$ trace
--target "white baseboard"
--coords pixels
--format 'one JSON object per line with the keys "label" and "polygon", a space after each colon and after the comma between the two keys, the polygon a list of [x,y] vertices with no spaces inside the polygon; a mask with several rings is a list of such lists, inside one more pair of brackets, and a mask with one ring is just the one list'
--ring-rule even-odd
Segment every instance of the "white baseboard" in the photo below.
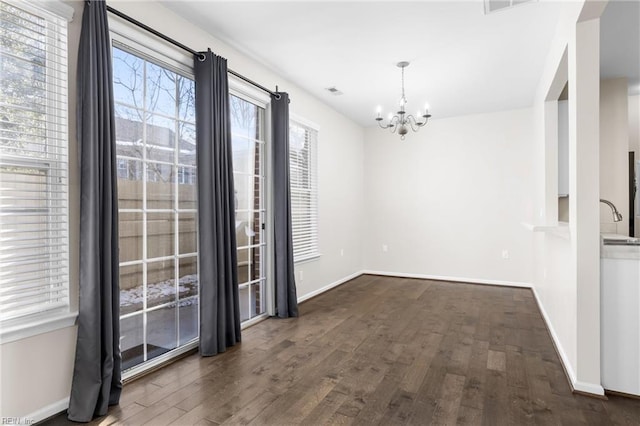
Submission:
{"label": "white baseboard", "polygon": [[533,293],[540,311],[552,338],[554,345],[562,363],[566,373],[569,377],[572,387],[576,380],[576,376],[572,366],[550,320],[550,319],[543,305],[535,288],[531,288]]}
{"label": "white baseboard", "polygon": [[601,396],[605,395],[604,389],[601,385],[597,384],[588,383],[577,381],[575,381],[572,385],[575,391],[579,391],[579,392],[592,394]]}
{"label": "white baseboard", "polygon": [[424,274],[420,274],[396,272],[366,270],[361,273],[367,274],[398,277],[403,278],[410,278],[425,279],[443,281],[447,281],[478,284],[506,286],[524,288],[533,288],[530,283],[511,281],[491,280],[474,278],[462,277],[440,276]]}
{"label": "white baseboard", "polygon": [[532,286],[532,291],[536,300],[537,304],[551,336],[557,353],[568,377],[572,390],[597,395],[604,395],[604,389],[600,384],[596,384],[581,382],[577,380],[575,372],[558,337],[547,313],[543,305],[535,288]]}
{"label": "white baseboard", "polygon": [[358,271],[348,276],[344,277],[325,286],[321,288],[306,294],[302,296],[298,297],[298,303],[305,301],[323,293],[346,282],[358,277],[364,273],[363,271]]}
{"label": "white baseboard", "polygon": [[23,417],[27,420],[36,423],[42,421],[67,410],[69,406],[69,397],[53,403],[47,406],[41,408]]}

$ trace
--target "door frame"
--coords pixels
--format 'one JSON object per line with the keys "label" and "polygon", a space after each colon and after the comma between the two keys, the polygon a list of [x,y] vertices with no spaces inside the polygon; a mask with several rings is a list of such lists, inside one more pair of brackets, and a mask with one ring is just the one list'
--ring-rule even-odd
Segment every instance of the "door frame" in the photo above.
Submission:
{"label": "door frame", "polygon": [[275,314],[275,302],[273,282],[273,260],[274,256],[273,249],[273,216],[272,163],[271,136],[271,99],[268,94],[257,88],[230,74],[229,79],[229,90],[230,94],[252,103],[264,109],[264,153],[263,157],[264,177],[263,200],[265,204],[265,213],[264,220],[266,241],[265,246],[265,284],[264,288],[265,306],[265,313],[261,314],[242,323],[241,330],[249,327]]}

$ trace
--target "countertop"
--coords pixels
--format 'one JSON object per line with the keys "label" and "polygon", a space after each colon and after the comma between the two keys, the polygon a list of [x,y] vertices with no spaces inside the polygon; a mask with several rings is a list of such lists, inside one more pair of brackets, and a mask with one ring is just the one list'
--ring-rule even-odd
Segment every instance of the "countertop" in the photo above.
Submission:
{"label": "countertop", "polygon": [[[618,259],[627,259],[632,260],[636,259],[640,261],[640,240],[638,239],[616,234],[601,234],[601,238],[602,242],[601,247],[601,258]],[[620,241],[620,243],[612,242],[612,240]]]}

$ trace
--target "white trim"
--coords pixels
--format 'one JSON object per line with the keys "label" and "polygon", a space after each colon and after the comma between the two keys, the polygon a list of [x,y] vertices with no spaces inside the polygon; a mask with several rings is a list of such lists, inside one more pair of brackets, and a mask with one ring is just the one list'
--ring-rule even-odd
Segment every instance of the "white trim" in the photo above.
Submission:
{"label": "white trim", "polygon": [[[37,410],[21,418],[27,420],[31,421],[35,423],[45,420],[51,417],[59,414],[63,412],[68,409],[69,405],[70,398],[68,397],[48,405]],[[31,424],[29,423],[20,423],[23,424]]]}
{"label": "white trim", "polygon": [[262,90],[229,73],[228,75],[229,90],[230,94],[245,100],[266,110],[267,106],[271,103],[270,95]]}
{"label": "white trim", "polygon": [[454,282],[478,284],[506,286],[510,287],[525,288],[532,288],[532,284],[524,282],[511,281],[495,280],[461,277],[441,276],[422,274],[395,272],[382,271],[364,270],[363,274],[377,275],[404,278],[412,278]]}
{"label": "white trim", "polygon": [[198,340],[197,340],[169,351],[159,356],[142,363],[136,365],[122,372],[122,380],[124,381],[130,378],[146,372],[152,368],[167,362],[184,353],[198,347]]}
{"label": "white trim", "polygon": [[264,320],[269,318],[269,314],[266,312],[264,313],[259,315],[255,317],[245,321],[241,323],[241,330],[245,330],[245,329],[263,321]]}
{"label": "white trim", "polygon": [[303,126],[305,126],[314,130],[319,133],[320,131],[320,126],[316,123],[303,117],[299,115],[294,113],[290,113],[289,119],[294,122]]}
{"label": "white trim", "polygon": [[273,215],[273,208],[274,202],[273,198],[272,159],[272,151],[271,147],[272,141],[272,124],[271,120],[272,116],[272,110],[270,102],[265,109],[264,116],[265,147],[264,162],[265,185],[264,186],[264,201],[265,205],[264,222],[266,226],[264,233],[266,241],[265,253],[266,265],[266,282],[264,287],[265,293],[266,313],[270,316],[276,316],[275,299],[275,277],[274,272],[275,258],[274,254],[275,250],[274,244],[275,238],[274,234],[275,222]]}
{"label": "white trim", "polygon": [[60,1],[56,0],[40,0],[35,3],[40,7],[67,20],[67,22],[72,22],[74,14],[74,8]]}
{"label": "white trim", "polygon": [[569,383],[573,390],[586,393],[598,395],[604,395],[604,388],[599,384],[594,384],[581,382],[576,379],[576,375],[555,330],[536,290],[533,286],[532,291],[536,300],[540,312],[545,322],[550,334],[557,353],[569,379]]}
{"label": "white trim", "polygon": [[194,78],[194,61],[192,56],[181,49],[145,31],[114,15],[109,14],[109,26],[111,41],[111,45],[139,56],[148,61],[162,66],[171,70],[176,71],[192,79]]}
{"label": "white trim", "polygon": [[547,313],[535,288],[532,288],[532,291],[536,300],[539,309],[545,322],[551,336],[557,352],[570,380],[572,387],[576,380],[576,376],[568,357],[554,329]]}
{"label": "white trim", "polygon": [[311,255],[306,256],[296,260],[294,260],[294,264],[297,265],[303,264],[318,260],[322,255],[323,254],[318,252]]}
{"label": "white trim", "polygon": [[601,385],[597,384],[587,383],[579,381],[576,381],[572,383],[573,390],[577,391],[601,396],[605,395],[604,389]]}
{"label": "white trim", "polygon": [[34,336],[74,326],[77,318],[77,312],[66,312],[62,313],[57,313],[53,314],[49,313],[38,317],[26,317],[20,318],[22,323],[11,325],[3,324],[0,334],[0,344],[8,343],[28,338]]}
{"label": "white trim", "polygon": [[565,222],[557,222],[557,224],[549,225],[536,225],[522,221],[521,225],[530,231],[535,232],[545,233],[553,235],[560,237],[564,239],[571,239],[571,232],[570,228],[569,223]]}
{"label": "white trim", "polygon": [[42,11],[50,13],[69,22],[73,21],[74,8],[58,0],[25,0],[21,1],[9,0],[5,0],[10,4],[22,9],[28,8],[32,10],[29,11]]}
{"label": "white trim", "polygon": [[357,272],[342,278],[327,285],[321,288],[306,294],[298,297],[298,303],[300,303],[319,295],[327,291],[347,282],[360,276],[367,272],[361,271],[357,271]]}

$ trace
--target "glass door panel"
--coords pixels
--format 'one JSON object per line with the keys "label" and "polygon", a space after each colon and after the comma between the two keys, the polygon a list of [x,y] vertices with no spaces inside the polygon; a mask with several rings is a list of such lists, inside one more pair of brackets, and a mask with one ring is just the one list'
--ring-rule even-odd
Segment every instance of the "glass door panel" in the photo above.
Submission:
{"label": "glass door panel", "polygon": [[120,286],[120,317],[123,370],[129,369],[194,341],[198,336],[198,290],[195,141],[194,85],[192,79],[118,44],[113,47],[113,63],[119,208]]}
{"label": "glass door panel", "polygon": [[266,244],[263,226],[265,221],[264,186],[265,179],[264,168],[264,109],[239,97],[231,96],[230,101],[231,110],[236,221],[236,235],[238,250],[237,268],[241,317],[241,321],[246,321],[265,313],[266,309],[264,292],[266,281],[265,261]]}

